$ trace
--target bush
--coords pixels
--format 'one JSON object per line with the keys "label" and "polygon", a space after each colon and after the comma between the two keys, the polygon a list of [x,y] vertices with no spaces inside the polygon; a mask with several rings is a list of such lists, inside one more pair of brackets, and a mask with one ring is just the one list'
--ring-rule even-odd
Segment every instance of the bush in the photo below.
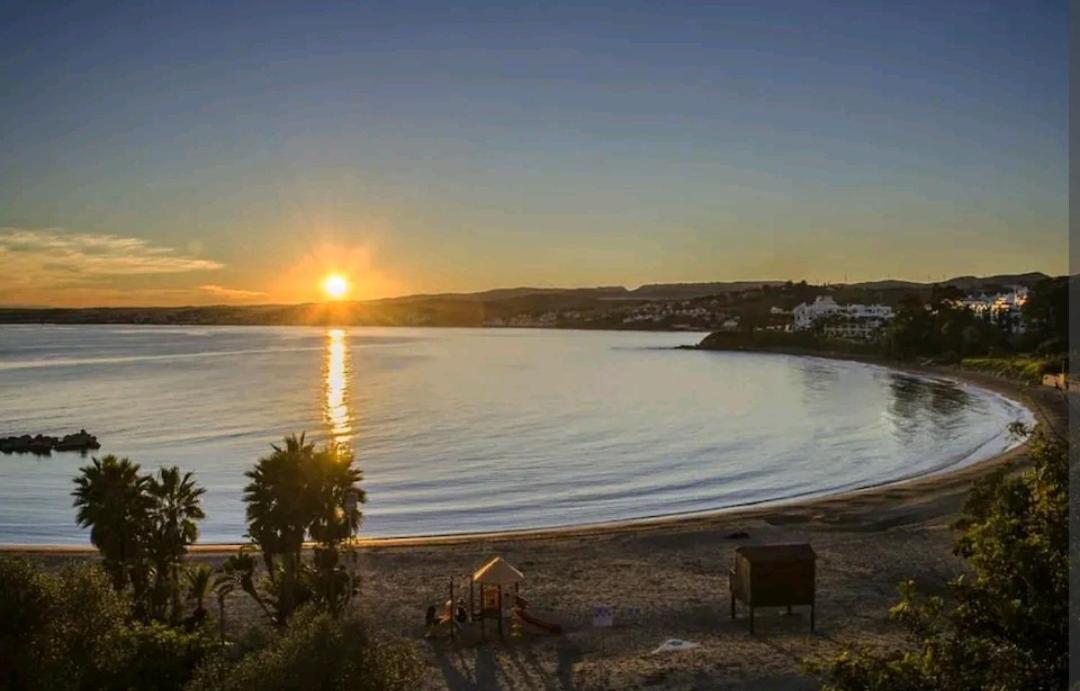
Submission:
{"label": "bush", "polygon": [[123,689],[136,688],[179,689],[212,646],[212,635],[198,631],[189,634],[160,624],[146,625],[133,622],[129,595],[114,588],[108,575],[97,565],[77,564],[52,573],[23,558],[0,558],[0,689]]}
{"label": "bush", "polygon": [[353,618],[336,619],[326,613],[308,607],[299,611],[265,649],[248,654],[235,661],[223,656],[213,659],[201,668],[188,687],[189,691],[229,691],[333,689],[356,689],[360,691],[388,691],[413,688],[420,679],[421,663],[411,646],[373,640],[365,626]]}
{"label": "bush", "polygon": [[1029,440],[1033,467],[1020,474],[1009,474],[1007,468],[977,483],[956,527],[962,531],[954,551],[966,560],[970,570],[949,582],[947,597],[921,595],[912,581],[900,585],[901,601],[890,612],[911,634],[911,648],[890,653],[846,652],[830,660],[807,662],[807,670],[824,678],[823,688],[838,691],[913,691],[917,689],[964,691],[971,689],[1057,689],[1066,687],[1068,670],[1068,451],[1063,441],[1051,440],[1039,433]]}
{"label": "bush", "polygon": [[965,368],[987,372],[1000,376],[1017,379],[1030,383],[1041,383],[1043,374],[1060,372],[1061,366],[1061,360],[1018,356],[1011,357],[998,357],[966,358],[961,361],[961,366]]}
{"label": "bush", "polygon": [[212,629],[202,628],[189,632],[157,622],[147,624],[136,623],[121,636],[126,655],[124,663],[114,676],[116,687],[135,689],[180,689],[191,677],[197,666],[218,649]]}
{"label": "bush", "polygon": [[46,572],[26,559],[0,558],[0,688],[25,689],[64,689],[106,687],[109,677],[123,665],[125,656],[121,637],[131,610],[127,599],[113,589],[110,580],[100,568],[84,564],[66,568],[56,574]]}

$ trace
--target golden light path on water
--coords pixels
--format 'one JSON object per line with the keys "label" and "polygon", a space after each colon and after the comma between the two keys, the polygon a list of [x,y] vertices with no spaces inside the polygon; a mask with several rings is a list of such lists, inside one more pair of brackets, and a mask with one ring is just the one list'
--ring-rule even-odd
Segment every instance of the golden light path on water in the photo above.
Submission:
{"label": "golden light path on water", "polygon": [[349,365],[347,336],[345,330],[334,328],[327,331],[327,347],[324,365],[324,387],[325,391],[324,416],[331,438],[337,443],[348,443],[352,436],[352,423],[348,400],[350,371]]}

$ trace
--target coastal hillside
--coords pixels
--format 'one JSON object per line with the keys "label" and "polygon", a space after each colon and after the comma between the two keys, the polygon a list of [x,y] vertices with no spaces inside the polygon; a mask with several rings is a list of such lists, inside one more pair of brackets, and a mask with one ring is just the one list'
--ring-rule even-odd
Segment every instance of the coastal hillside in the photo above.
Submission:
{"label": "coastal hillside", "polygon": [[[0,307],[0,323],[217,325],[339,325],[472,327],[491,326],[672,330],[683,329],[709,330],[728,319],[767,314],[772,307],[787,309],[827,292],[846,302],[897,304],[908,294],[929,295],[937,284],[893,281],[822,285],[765,280],[725,282],[650,284],[633,289],[617,286],[572,289],[520,287],[479,292],[405,296],[378,300],[323,303],[165,307],[100,307],[88,308]],[[992,292],[1016,285],[1031,287],[1048,277],[1040,272],[986,277],[959,276],[943,283],[968,292]]]}

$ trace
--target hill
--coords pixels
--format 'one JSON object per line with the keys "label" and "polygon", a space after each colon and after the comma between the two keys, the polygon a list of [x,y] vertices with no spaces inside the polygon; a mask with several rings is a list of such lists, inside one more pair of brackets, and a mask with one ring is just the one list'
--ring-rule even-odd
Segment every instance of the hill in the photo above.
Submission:
{"label": "hill", "polygon": [[[894,305],[909,293],[928,294],[935,284],[893,280],[823,286],[772,280],[752,281],[646,284],[629,291],[626,287],[558,288],[519,287],[478,292],[414,295],[367,301],[278,305],[86,308],[0,307],[0,323],[270,325],[477,326],[545,326],[549,327],[662,329],[675,328],[711,328],[731,317],[768,313],[773,306],[788,309],[827,291],[843,302],[881,302]],[[942,282],[968,292],[994,292],[1015,285],[1031,286],[1048,277],[1040,272],[983,277],[961,276]]]}

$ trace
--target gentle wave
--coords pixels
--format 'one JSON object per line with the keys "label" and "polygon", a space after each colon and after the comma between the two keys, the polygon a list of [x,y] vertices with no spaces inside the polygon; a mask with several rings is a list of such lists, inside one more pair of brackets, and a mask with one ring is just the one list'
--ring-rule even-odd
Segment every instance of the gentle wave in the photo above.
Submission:
{"label": "gentle wave", "polygon": [[[860,363],[792,356],[674,350],[697,339],[699,334],[431,329],[206,328],[188,333],[168,329],[123,330],[89,327],[0,330],[0,429],[57,434],[85,428],[99,436],[105,452],[130,457],[147,468],[178,464],[206,486],[203,542],[239,541],[244,534],[243,473],[286,433],[307,431],[316,441],[334,437],[354,446],[368,492],[363,533],[375,536],[420,535],[550,527],[705,511],[818,496],[931,474],[991,457],[1012,445],[1005,432],[1012,420],[1032,421],[1030,411],[1000,395],[941,377],[920,377]],[[71,480],[84,460],[76,454],[57,454],[46,459],[0,455],[0,543],[87,543],[70,507]]]}

